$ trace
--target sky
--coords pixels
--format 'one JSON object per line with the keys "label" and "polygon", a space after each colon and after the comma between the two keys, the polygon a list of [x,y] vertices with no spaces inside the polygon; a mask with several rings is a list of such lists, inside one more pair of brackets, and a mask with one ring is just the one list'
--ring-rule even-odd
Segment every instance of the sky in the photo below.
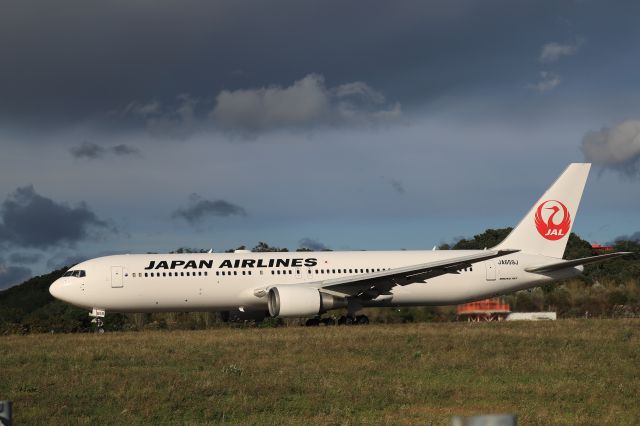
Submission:
{"label": "sky", "polygon": [[633,1],[352,1],[273,1],[133,0],[105,2],[66,0],[51,2],[25,0],[6,4],[0,17],[0,289],[20,283],[26,278],[89,258],[115,253],[166,252],[182,247],[224,250],[263,241],[279,247],[345,250],[424,249],[496,228],[514,226],[569,162],[594,163],[573,230],[590,242],[607,243],[619,238],[640,238],[640,26],[640,3]]}

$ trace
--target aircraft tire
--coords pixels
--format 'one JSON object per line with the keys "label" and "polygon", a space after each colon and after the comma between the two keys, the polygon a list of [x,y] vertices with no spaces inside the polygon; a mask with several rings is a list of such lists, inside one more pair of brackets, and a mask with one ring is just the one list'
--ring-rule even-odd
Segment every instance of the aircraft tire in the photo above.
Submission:
{"label": "aircraft tire", "polygon": [[305,322],[305,326],[309,327],[318,326],[319,326],[320,322],[319,318],[310,318]]}
{"label": "aircraft tire", "polygon": [[369,324],[369,320],[367,316],[365,315],[360,315],[356,317],[356,321],[354,321],[358,324],[363,325]]}
{"label": "aircraft tire", "polygon": [[320,324],[327,326],[332,326],[336,325],[336,321],[332,318],[324,318],[320,320]]}

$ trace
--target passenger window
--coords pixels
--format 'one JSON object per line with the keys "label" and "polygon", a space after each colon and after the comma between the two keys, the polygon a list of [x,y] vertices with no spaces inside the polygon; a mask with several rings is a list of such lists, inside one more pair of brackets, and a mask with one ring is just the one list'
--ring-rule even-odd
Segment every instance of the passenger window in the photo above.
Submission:
{"label": "passenger window", "polygon": [[232,274],[237,275],[237,271],[233,271],[235,272]]}
{"label": "passenger window", "polygon": [[144,276],[147,277],[148,277],[148,273],[144,273]]}

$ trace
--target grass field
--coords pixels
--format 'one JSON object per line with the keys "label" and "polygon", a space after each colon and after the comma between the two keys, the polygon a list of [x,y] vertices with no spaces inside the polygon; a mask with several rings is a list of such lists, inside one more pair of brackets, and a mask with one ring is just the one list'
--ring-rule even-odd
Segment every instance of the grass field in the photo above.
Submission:
{"label": "grass field", "polygon": [[521,424],[639,424],[640,418],[640,320],[568,320],[536,323],[524,322],[474,324],[444,323],[315,328],[293,327],[270,329],[221,328],[202,331],[162,331],[103,334],[0,336],[0,399],[14,400],[14,424],[216,424],[450,424],[450,416],[484,413],[517,413]]}

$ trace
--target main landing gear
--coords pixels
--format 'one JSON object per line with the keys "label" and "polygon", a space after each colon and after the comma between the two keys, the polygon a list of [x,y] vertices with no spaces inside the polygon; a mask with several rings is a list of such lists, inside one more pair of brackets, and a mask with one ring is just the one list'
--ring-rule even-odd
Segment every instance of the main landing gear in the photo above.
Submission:
{"label": "main landing gear", "polygon": [[[364,325],[369,324],[369,318],[365,315],[346,315],[339,318],[337,322],[338,325]],[[308,319],[305,323],[305,326],[310,327],[323,325],[326,326],[331,326],[336,325],[336,321],[332,318],[328,317],[325,318],[316,317]]]}
{"label": "main landing gear", "polygon": [[327,326],[332,326],[336,324],[336,322],[333,318],[329,317],[323,318],[318,317],[314,317],[314,318],[309,319],[305,322],[305,326],[309,327],[314,326],[318,326],[322,325]]}
{"label": "main landing gear", "polygon": [[369,324],[369,320],[367,316],[365,315],[346,315],[348,316],[343,316],[339,318],[338,323],[338,325],[364,325]]}

